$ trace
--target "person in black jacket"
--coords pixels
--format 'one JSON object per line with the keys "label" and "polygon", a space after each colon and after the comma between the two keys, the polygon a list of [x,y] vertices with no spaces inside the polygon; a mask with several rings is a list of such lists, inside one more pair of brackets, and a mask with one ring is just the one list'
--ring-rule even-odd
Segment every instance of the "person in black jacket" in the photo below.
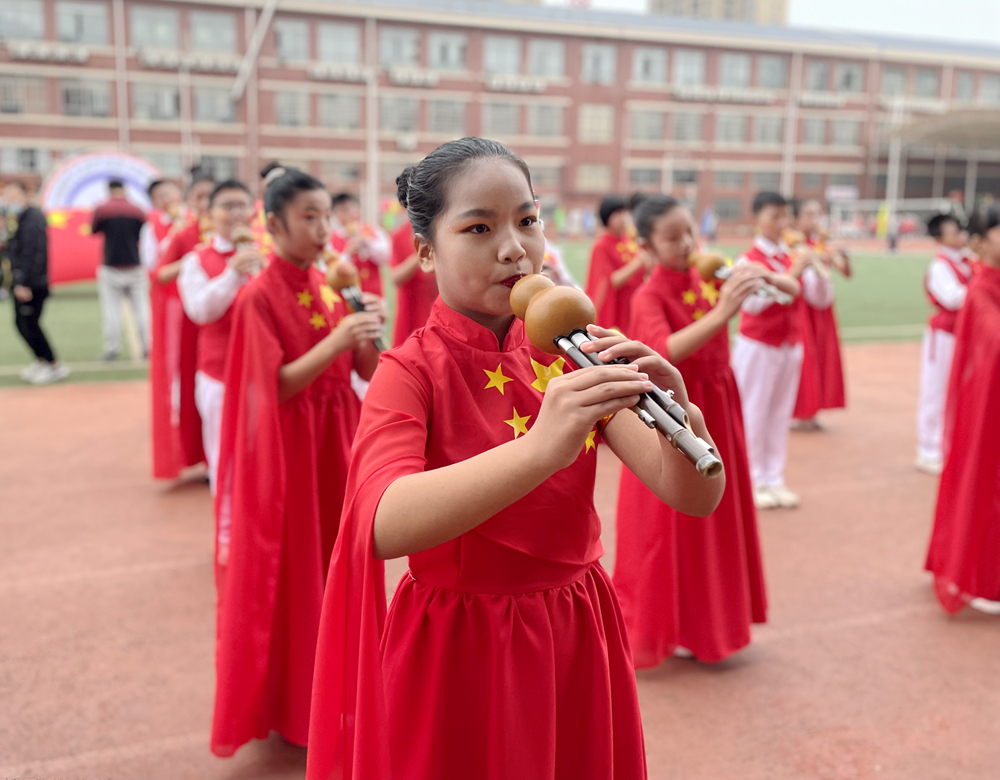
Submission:
{"label": "person in black jacket", "polygon": [[19,183],[10,183],[4,187],[3,197],[8,213],[15,216],[15,229],[8,239],[8,251],[11,268],[16,327],[37,359],[21,372],[21,379],[36,384],[46,384],[63,379],[69,374],[69,369],[57,361],[49,342],[40,324],[44,303],[49,294],[47,267],[47,250],[46,219],[41,210],[30,204],[25,187]]}

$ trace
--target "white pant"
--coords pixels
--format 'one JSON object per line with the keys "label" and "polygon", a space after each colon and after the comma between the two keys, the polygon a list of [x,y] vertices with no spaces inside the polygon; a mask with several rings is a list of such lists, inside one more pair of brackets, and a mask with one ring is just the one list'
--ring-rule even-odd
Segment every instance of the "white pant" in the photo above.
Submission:
{"label": "white pant", "polygon": [[202,421],[202,430],[203,446],[208,467],[211,491],[214,496],[216,489],[221,433],[221,427],[225,385],[219,381],[198,370],[195,376],[195,402]]}
{"label": "white pant", "polygon": [[125,299],[129,301],[136,324],[144,353],[149,351],[149,281],[147,272],[141,265],[121,267],[102,265],[97,268],[97,280],[98,294],[102,315],[103,347],[105,353],[116,355],[122,352],[122,323],[121,308]]}
{"label": "white pant", "polygon": [[753,486],[784,487],[784,471],[787,460],[789,428],[796,400],[801,370],[803,351],[801,344],[776,347],[738,336],[731,355],[731,363],[740,393],[751,476]]}
{"label": "white pant", "polygon": [[927,328],[923,342],[920,390],[917,423],[918,445],[918,456],[931,461],[942,461],[943,422],[949,378],[954,351],[955,339],[954,335],[945,331]]}

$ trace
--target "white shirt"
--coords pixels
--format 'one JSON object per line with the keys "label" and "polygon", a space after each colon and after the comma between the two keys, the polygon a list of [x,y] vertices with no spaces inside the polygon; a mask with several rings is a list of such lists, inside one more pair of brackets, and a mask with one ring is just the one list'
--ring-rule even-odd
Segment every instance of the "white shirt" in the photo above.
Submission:
{"label": "white shirt", "polygon": [[967,292],[967,282],[971,279],[972,269],[968,262],[964,251],[956,250],[943,246],[938,246],[938,254],[943,255],[956,264],[960,275],[965,277],[966,285],[959,281],[953,269],[946,260],[936,257],[928,267],[926,276],[927,288],[940,305],[947,310],[956,311],[960,309],[964,302]]}
{"label": "white shirt", "polygon": [[[241,287],[246,283],[249,277],[229,267],[217,276],[210,278],[201,264],[196,252],[192,252],[183,257],[181,271],[177,281],[178,290],[186,314],[196,324],[205,325],[218,320],[228,311]],[[215,235],[212,239],[212,246],[219,254],[233,251],[233,244]]]}
{"label": "white shirt", "polygon": [[[808,304],[817,309],[826,309],[833,305],[834,298],[834,289],[832,280],[819,274],[815,268],[807,267],[801,276],[802,294]],[[754,244],[766,257],[769,268],[776,273],[785,274],[788,270],[775,258],[780,254],[788,254],[789,249],[783,242],[775,243],[761,236],[755,238]],[[772,298],[762,295],[749,295],[742,304],[740,309],[750,314],[760,314],[776,302]],[[744,254],[735,261],[734,266],[751,262]]]}
{"label": "white shirt", "polygon": [[[155,235],[154,227],[148,220],[140,230],[139,244],[140,262],[142,267],[151,272],[156,268],[160,256],[166,247],[169,236],[158,242]],[[165,212],[160,214],[159,220],[161,224],[168,225],[172,223],[171,217]]]}

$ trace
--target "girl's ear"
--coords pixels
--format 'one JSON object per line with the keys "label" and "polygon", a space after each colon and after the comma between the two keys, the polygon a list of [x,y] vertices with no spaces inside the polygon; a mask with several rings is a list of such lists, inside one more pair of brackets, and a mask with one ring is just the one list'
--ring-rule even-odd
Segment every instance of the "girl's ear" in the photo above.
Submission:
{"label": "girl's ear", "polygon": [[276,214],[269,212],[266,216],[266,227],[268,232],[272,235],[277,235],[284,232],[284,225],[281,219]]}
{"label": "girl's ear", "polygon": [[417,234],[414,238],[414,246],[420,268],[424,273],[434,273],[435,269],[434,261],[435,257],[433,246],[421,235]]}

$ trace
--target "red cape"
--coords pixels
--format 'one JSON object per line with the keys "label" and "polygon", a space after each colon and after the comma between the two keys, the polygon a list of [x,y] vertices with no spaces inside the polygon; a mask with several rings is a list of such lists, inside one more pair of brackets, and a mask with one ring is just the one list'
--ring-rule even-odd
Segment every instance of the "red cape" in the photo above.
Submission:
{"label": "red cape", "polygon": [[516,320],[501,347],[492,333],[450,309],[439,298],[428,323],[401,346],[384,354],[368,391],[353,453],[345,508],[326,593],[317,656],[307,771],[309,780],[432,778],[439,780],[538,778],[585,780],[646,777],[635,683],[624,627],[609,579],[600,567],[600,523],[592,504],[598,432],[574,463],[472,531],[409,558],[410,565],[386,614],[383,565],[371,555],[374,515],[385,489],[399,477],[465,460],[520,435],[539,414],[544,377],[558,374],[565,362],[531,348]]}
{"label": "red cape", "polygon": [[306,744],[314,656],[327,567],[339,526],[351,444],[357,424],[360,403],[349,385],[354,353],[344,352],[313,384],[282,404],[277,399],[279,367],[302,356],[330,332],[348,311],[314,266],[305,271],[273,255],[264,271],[246,286],[236,301],[226,371],[217,506],[231,498],[232,520],[230,554],[218,616],[217,683],[211,750],[226,757],[252,738],[265,738],[273,728],[294,744]]}
{"label": "red cape", "polygon": [[616,290],[611,286],[611,274],[635,259],[638,249],[635,241],[626,237],[606,233],[595,242],[593,247],[587,276],[586,293],[594,303],[597,313],[597,323],[604,327],[625,330],[630,322],[630,305],[632,297],[643,281],[643,274],[639,272],[632,276],[626,283]]}
{"label": "red cape", "polygon": [[[435,275],[425,273],[418,268],[409,281],[397,287],[396,316],[394,327],[393,346],[398,346],[415,331],[425,325],[438,294]],[[412,225],[407,221],[400,226],[392,236],[392,254],[391,265],[396,266],[414,255],[414,236]]]}
{"label": "red cape", "polygon": [[936,593],[943,607],[950,613],[957,612],[976,596],[1000,602],[1000,435],[1000,315],[1000,269],[984,266],[970,284],[968,294],[957,320],[955,349],[950,380],[945,424],[946,458],[939,489],[934,525],[926,566],[935,576]]}
{"label": "red cape", "polygon": [[803,300],[799,308],[803,348],[803,363],[797,398],[793,416],[797,419],[811,419],[822,409],[844,408],[846,404],[840,343],[834,307],[816,309]]}
{"label": "red cape", "polygon": [[[663,503],[625,467],[622,471],[617,517],[617,550],[614,581],[621,603],[637,668],[654,667],[671,655],[679,644],[704,662],[720,661],[750,643],[750,624],[766,622],[766,595],[739,394],[729,362],[728,331],[723,329],[696,353],[676,364],[683,377],[691,400],[702,410],[726,470],[726,487],[718,508],[705,519],[679,513]],[[630,336],[656,349],[667,358],[667,336],[690,325],[713,307],[719,296],[715,285],[703,282],[694,270],[681,273],[657,266],[633,299]]]}

